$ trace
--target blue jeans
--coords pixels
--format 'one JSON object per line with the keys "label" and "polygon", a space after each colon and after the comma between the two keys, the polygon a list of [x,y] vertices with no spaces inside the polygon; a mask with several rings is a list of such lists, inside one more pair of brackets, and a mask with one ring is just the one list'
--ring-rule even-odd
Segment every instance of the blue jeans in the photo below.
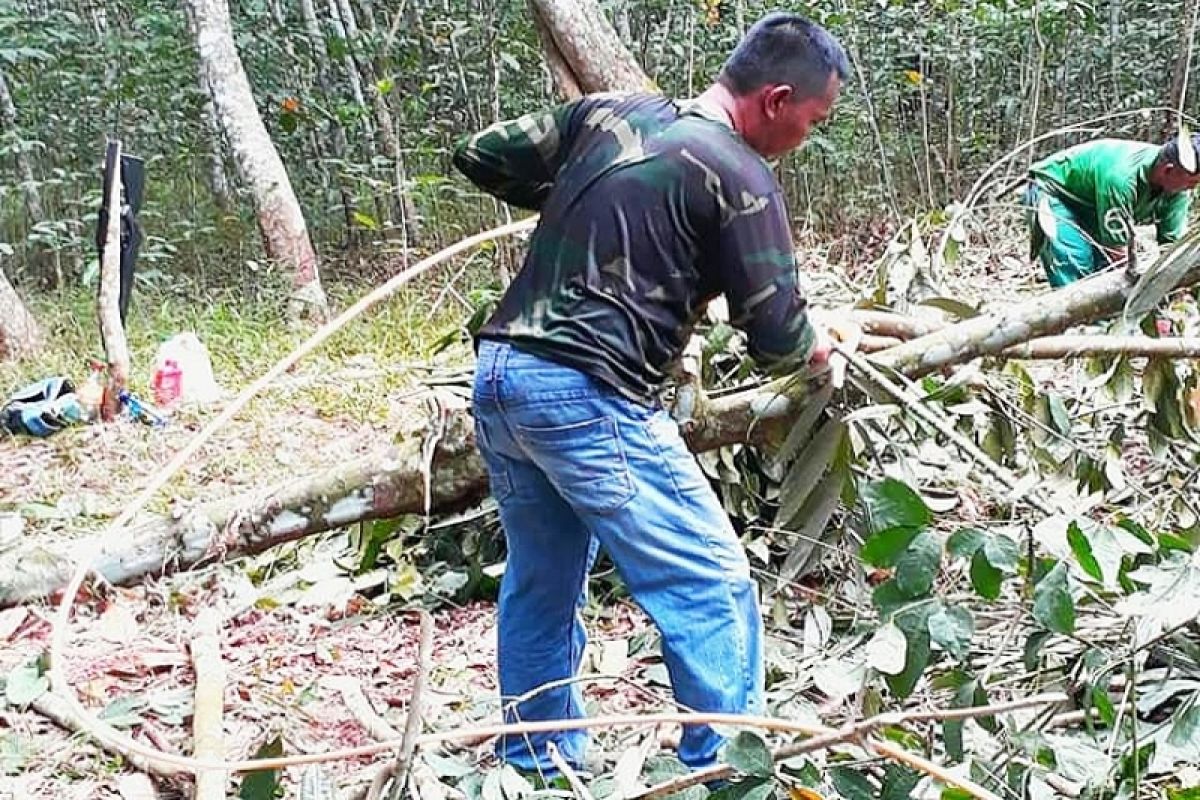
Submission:
{"label": "blue jeans", "polygon": [[[585,715],[578,683],[533,691],[577,676],[587,638],[578,613],[585,602],[587,577],[599,544],[605,548],[631,594],[658,627],[677,704],[695,711],[760,713],[763,693],[762,622],[747,558],[721,505],[667,412],[633,402],[589,375],[495,341],[481,340],[475,381],[474,408],[478,445],[486,461],[509,551],[499,599],[499,676],[506,721],[580,718]],[[519,768],[555,773],[545,747],[552,740],[570,765],[583,766],[587,732],[575,731],[503,738],[496,747],[499,756]],[[678,753],[684,763],[695,769],[715,763],[723,738],[707,725],[685,726]]]}

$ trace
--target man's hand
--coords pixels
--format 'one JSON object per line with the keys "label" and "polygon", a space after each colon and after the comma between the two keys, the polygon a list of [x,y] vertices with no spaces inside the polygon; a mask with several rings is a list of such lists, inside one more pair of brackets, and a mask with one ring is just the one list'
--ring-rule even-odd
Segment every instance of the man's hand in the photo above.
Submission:
{"label": "man's hand", "polygon": [[841,348],[852,352],[856,351],[862,338],[862,329],[854,322],[846,317],[837,316],[830,312],[809,311],[809,319],[815,334],[816,342],[809,361],[810,366],[817,368],[828,365],[831,385],[835,388],[841,388],[844,383],[847,364],[845,358],[833,351],[835,341]]}

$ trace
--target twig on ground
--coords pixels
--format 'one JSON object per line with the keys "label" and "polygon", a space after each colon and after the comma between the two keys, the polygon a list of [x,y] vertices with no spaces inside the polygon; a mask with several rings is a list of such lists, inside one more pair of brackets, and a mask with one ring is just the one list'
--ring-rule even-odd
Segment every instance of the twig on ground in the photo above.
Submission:
{"label": "twig on ground", "polygon": [[[195,637],[191,645],[191,654],[195,680],[193,723],[194,753],[197,758],[220,758],[224,756],[223,721],[226,668],[220,653],[220,618],[216,609],[206,608],[200,611],[195,623]],[[227,773],[215,770],[197,773],[194,794],[195,800],[223,800],[226,796]]]}
{"label": "twig on ground", "polygon": [[[855,742],[893,760],[903,762],[946,783],[962,788],[978,798],[990,800],[997,798],[994,794],[970,781],[952,775],[939,765],[918,757],[891,743],[867,741],[867,737],[880,727],[919,721],[954,720],[991,716],[1016,710],[1067,701],[1068,697],[1061,693],[1053,693],[987,706],[920,712],[881,714],[838,729],[830,729],[805,741],[779,748],[771,753],[776,761],[831,747],[840,744]],[[654,800],[703,783],[731,778],[737,770],[728,765],[718,765],[669,780],[653,786],[629,800]]]}
{"label": "twig on ground", "polygon": [[547,743],[547,752],[552,762],[566,780],[577,800],[594,800],[593,796],[575,771],[560,753],[553,741]]}
{"label": "twig on ground", "polygon": [[[63,699],[52,691],[47,691],[30,704],[30,708],[70,733],[87,735],[90,731]],[[131,753],[101,740],[97,745],[109,754],[123,759],[134,768],[151,775],[162,778],[172,777],[184,773],[182,769],[136,753]]]}
{"label": "twig on ground", "polygon": [[388,721],[377,713],[363,692],[359,680],[348,676],[333,676],[322,679],[321,683],[328,688],[338,691],[347,709],[358,723],[377,741],[385,741],[403,738],[403,734]]}
{"label": "twig on ground", "polygon": [[421,725],[424,686],[430,663],[433,637],[433,623],[431,615],[424,609],[418,609],[420,636],[416,674],[414,678],[403,734],[398,752],[394,761],[384,766],[376,776],[366,796],[366,800],[379,800],[388,781],[392,779],[392,788],[388,795],[389,800],[399,800],[408,777]]}

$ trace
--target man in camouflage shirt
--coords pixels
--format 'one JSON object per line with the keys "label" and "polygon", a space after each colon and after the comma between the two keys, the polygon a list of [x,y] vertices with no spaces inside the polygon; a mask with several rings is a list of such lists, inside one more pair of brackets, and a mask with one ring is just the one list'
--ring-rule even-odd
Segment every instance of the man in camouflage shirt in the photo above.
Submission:
{"label": "man in camouflage shirt", "polygon": [[[849,68],[843,50],[825,30],[793,13],[773,13],[752,26],[725,65],[717,82],[692,102],[681,103],[656,95],[597,95],[492,127],[466,140],[455,152],[454,164],[478,186],[510,204],[542,212],[524,266],[479,334],[474,402],[477,435],[507,538],[508,558],[499,601],[499,676],[507,720],[582,718],[585,712],[576,677],[587,640],[577,612],[585,600],[586,578],[600,544],[606,549],[633,597],[657,625],[677,703],[695,711],[757,713],[763,705],[762,623],[749,564],[723,508],[657,397],[709,299],[725,294],[734,324],[746,332],[752,356],[766,368],[788,370],[828,357],[805,314],[783,195],[767,161],[800,146],[811,126],[827,118]],[[584,730],[507,737],[498,744],[499,755],[520,768],[555,774],[546,746],[552,742],[573,768],[584,764]],[[688,725],[679,744],[679,758],[694,769],[714,763],[723,738],[707,725]]]}

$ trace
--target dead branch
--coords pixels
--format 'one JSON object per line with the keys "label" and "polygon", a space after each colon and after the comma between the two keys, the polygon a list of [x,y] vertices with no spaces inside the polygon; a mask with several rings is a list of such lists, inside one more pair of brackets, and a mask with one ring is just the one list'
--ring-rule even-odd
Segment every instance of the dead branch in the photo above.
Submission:
{"label": "dead branch", "polygon": [[349,676],[332,676],[321,679],[321,684],[327,688],[334,689],[338,691],[347,709],[355,719],[376,742],[402,738],[402,733],[376,712],[363,692],[359,681]]}
{"label": "dead branch", "polygon": [[[911,722],[957,720],[986,717],[1022,709],[1066,702],[1069,698],[1063,693],[1052,693],[987,706],[956,709],[881,714],[837,729],[833,729],[802,742],[778,748],[771,755],[777,761],[849,743],[855,743],[895,760],[904,762],[945,783],[958,786],[979,798],[997,798],[994,794],[982,787],[951,775],[938,765],[917,757],[905,750],[887,742],[867,741],[881,727],[896,726]],[[704,783],[728,779],[736,773],[736,769],[728,765],[717,765],[665,781],[649,788],[628,800],[655,800]]]}
{"label": "dead branch", "polygon": [[[220,618],[216,609],[206,608],[199,613],[195,623],[195,635],[191,647],[191,654],[196,683],[195,688],[193,720],[194,755],[198,758],[222,758],[224,753],[223,721],[226,668],[220,653]],[[197,772],[194,795],[195,800],[224,800],[226,793],[227,774],[216,771]]]}
{"label": "dead branch", "polygon": [[592,794],[575,771],[563,757],[553,741],[547,743],[547,752],[553,764],[566,779],[573,794],[577,800],[595,800]]}
{"label": "dead branch", "polygon": [[[48,719],[62,729],[72,734],[89,735],[89,726],[87,721],[79,717],[60,696],[52,691],[46,691],[30,704],[30,708]],[[147,756],[98,740],[99,747],[111,755],[123,760],[136,769],[159,778],[168,778],[182,774],[187,770],[163,762],[155,756]],[[160,749],[155,748],[155,753],[162,753]]]}
{"label": "dead branch", "polygon": [[389,778],[394,782],[388,796],[390,800],[399,800],[403,793],[403,788],[407,780],[421,725],[424,687],[431,660],[434,621],[428,611],[422,608],[417,610],[420,628],[420,640],[416,674],[414,678],[401,744],[395,760],[381,770],[372,783],[367,795],[367,800],[378,800]]}
{"label": "dead branch", "polygon": [[1063,335],[1033,339],[1028,342],[1005,349],[1001,355],[1003,358],[1052,360],[1109,355],[1120,355],[1135,357],[1200,358],[1200,337],[1177,337],[1155,338],[1147,336],[1089,335]]}

